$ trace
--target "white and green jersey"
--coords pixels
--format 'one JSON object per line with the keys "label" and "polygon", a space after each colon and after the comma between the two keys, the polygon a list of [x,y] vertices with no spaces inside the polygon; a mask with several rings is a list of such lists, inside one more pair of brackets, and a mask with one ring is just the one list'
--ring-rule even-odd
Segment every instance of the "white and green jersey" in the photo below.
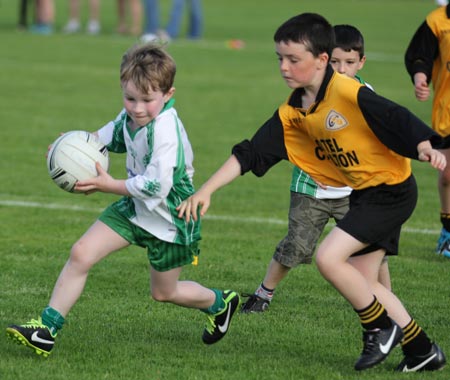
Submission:
{"label": "white and green jersey", "polygon": [[193,152],[185,130],[173,106],[174,101],[170,100],[159,115],[147,125],[132,132],[126,124],[131,120],[125,110],[121,111],[115,120],[108,123],[98,131],[99,138],[107,147],[109,151],[119,153],[127,153],[126,166],[128,177],[126,181],[126,186],[133,200],[134,210],[123,210],[131,222],[142,228],[161,240],[178,244],[187,245],[200,239],[200,223],[192,221],[187,224],[184,219],[178,218],[176,208],[182,201],[195,192],[192,181],[194,172],[193,164]]}
{"label": "white and green jersey", "polygon": [[362,84],[363,84],[367,87],[373,91],[374,91],[374,88],[368,83],[363,80],[364,79],[357,75],[355,75],[355,79]]}
{"label": "white and green jersey", "polygon": [[351,193],[352,189],[349,187],[335,187],[329,186],[325,189],[321,188],[308,174],[301,169],[296,166],[294,166],[291,183],[290,190],[294,192],[309,195],[318,199],[336,199],[343,198],[347,196]]}

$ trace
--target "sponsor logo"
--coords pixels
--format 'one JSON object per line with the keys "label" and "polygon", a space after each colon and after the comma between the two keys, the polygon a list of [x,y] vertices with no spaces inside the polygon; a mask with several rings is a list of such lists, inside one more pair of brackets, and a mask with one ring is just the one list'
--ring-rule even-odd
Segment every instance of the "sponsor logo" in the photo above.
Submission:
{"label": "sponsor logo", "polygon": [[384,354],[387,355],[391,349],[397,330],[397,325],[395,325],[393,330],[392,331],[391,335],[386,343],[387,344],[379,344],[380,351]]}
{"label": "sponsor logo", "polygon": [[226,318],[223,324],[222,325],[218,325],[218,328],[221,333],[225,333],[227,331],[230,319],[231,308],[230,305],[228,305]]}
{"label": "sponsor logo", "polygon": [[409,369],[407,365],[406,364],[402,371],[403,372],[416,372],[423,368],[424,366],[434,359],[437,355],[438,354],[434,354],[421,363],[414,367],[410,368]]}
{"label": "sponsor logo", "polygon": [[51,340],[47,340],[39,337],[38,335],[38,331],[36,331],[32,334],[31,339],[31,341],[45,344],[49,344],[53,345],[54,343],[55,342]]}
{"label": "sponsor logo", "polygon": [[344,116],[333,110],[331,110],[328,114],[326,120],[326,129],[332,131],[339,130],[346,127],[348,123]]}

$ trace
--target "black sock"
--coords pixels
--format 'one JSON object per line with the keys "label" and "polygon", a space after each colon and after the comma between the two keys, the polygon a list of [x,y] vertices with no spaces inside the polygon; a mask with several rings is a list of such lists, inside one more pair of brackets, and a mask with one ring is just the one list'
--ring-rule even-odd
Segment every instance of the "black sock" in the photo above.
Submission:
{"label": "black sock", "polygon": [[392,323],[383,305],[379,303],[376,297],[374,297],[374,301],[370,305],[363,309],[359,310],[354,309],[358,313],[362,327],[367,330],[380,329],[385,329],[391,327]]}
{"label": "black sock", "polygon": [[440,215],[440,220],[444,229],[448,232],[450,232],[450,214],[441,212]]}
{"label": "black sock", "polygon": [[404,337],[401,344],[403,352],[407,356],[411,356],[418,355],[420,356],[428,354],[431,350],[432,344],[426,333],[422,329],[416,322],[413,318],[406,326],[402,329],[404,333]]}

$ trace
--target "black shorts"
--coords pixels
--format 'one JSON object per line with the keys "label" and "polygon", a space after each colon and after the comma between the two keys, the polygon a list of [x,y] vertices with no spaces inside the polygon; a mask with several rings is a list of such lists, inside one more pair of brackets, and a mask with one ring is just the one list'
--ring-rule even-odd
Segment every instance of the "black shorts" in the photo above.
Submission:
{"label": "black shorts", "polygon": [[358,240],[370,245],[353,255],[359,255],[368,253],[381,248],[385,249],[387,255],[397,255],[401,227],[412,214],[417,202],[417,186],[413,174],[409,178],[402,183],[395,185],[381,185],[361,190],[354,190],[350,195],[350,205],[348,213],[337,224],[337,226]]}

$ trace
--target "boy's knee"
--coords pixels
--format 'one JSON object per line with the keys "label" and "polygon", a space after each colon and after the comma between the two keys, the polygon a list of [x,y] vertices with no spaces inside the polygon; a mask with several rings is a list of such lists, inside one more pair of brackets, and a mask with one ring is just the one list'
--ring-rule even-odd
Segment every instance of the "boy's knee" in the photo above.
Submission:
{"label": "boy's knee", "polygon": [[326,276],[326,275],[329,271],[333,269],[333,264],[331,263],[329,258],[327,258],[327,253],[323,250],[319,249],[317,252],[316,257],[316,264],[318,269],[322,275]]}
{"label": "boy's knee", "polygon": [[76,242],[72,247],[71,249],[69,261],[72,263],[85,269],[89,269],[93,264],[92,259],[91,261],[91,256],[83,245],[82,243]]}
{"label": "boy's knee", "polygon": [[172,295],[166,292],[162,292],[156,289],[152,289],[151,294],[152,299],[158,302],[171,302],[173,298]]}

